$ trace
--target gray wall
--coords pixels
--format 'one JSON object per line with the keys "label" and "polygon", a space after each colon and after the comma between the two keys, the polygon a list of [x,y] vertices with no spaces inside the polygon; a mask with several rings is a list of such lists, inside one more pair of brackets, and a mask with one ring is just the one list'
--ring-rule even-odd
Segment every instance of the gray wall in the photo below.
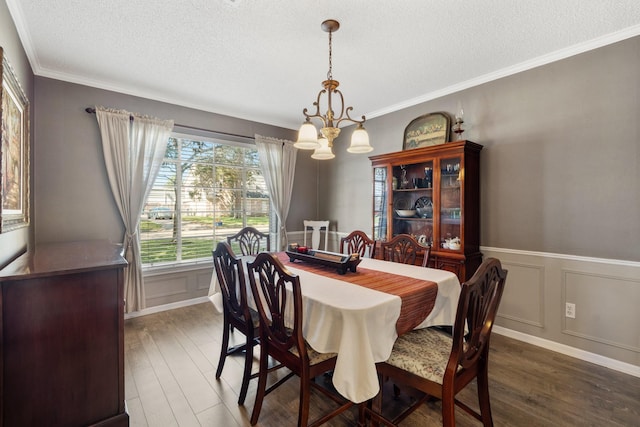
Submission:
{"label": "gray wall", "polygon": [[[376,154],[402,150],[403,129],[414,118],[430,112],[444,111],[454,114],[458,100],[463,103],[465,114],[464,137],[484,146],[481,156],[481,244],[487,246],[636,261],[640,261],[640,78],[640,37],[625,41],[475,87],[413,107],[367,121],[366,125]],[[346,141],[339,141],[336,160],[324,163],[320,178],[331,190],[320,194],[321,215],[336,221],[338,231],[347,232],[357,227],[371,233],[371,167],[366,156],[345,153]]]}
{"label": "gray wall", "polygon": [[[35,108],[36,112],[34,157],[37,166],[35,174],[35,193],[37,197],[35,208],[36,227],[35,236],[37,242],[62,241],[89,239],[105,239],[117,242],[121,241],[123,233],[122,225],[109,188],[96,117],[85,112],[86,107],[101,105],[173,120],[178,124],[216,131],[253,137],[256,133],[290,140],[295,137],[295,131],[195,110],[178,106],[37,76],[35,80],[36,89]],[[295,190],[302,194],[311,194],[315,187],[302,180]],[[309,203],[308,207],[294,210],[293,218],[311,213],[316,203]],[[300,158],[300,167],[304,167],[308,160]]]}
{"label": "gray wall", "polygon": [[[15,72],[18,80],[22,86],[29,100],[33,103],[33,73],[18,35],[13,21],[10,15],[5,2],[3,0],[0,4],[0,45],[3,49],[3,54],[8,60]],[[32,236],[30,226],[6,233],[0,234],[0,267],[5,265],[18,255],[26,250],[29,240]],[[31,110],[31,124],[33,124],[33,104]],[[33,134],[29,145],[33,145]]]}

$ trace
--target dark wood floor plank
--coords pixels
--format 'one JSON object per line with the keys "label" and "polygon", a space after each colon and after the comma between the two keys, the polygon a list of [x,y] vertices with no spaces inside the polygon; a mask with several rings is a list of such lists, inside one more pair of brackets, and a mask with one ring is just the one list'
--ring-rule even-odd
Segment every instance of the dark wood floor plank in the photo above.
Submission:
{"label": "dark wood floor plank", "polygon": [[[127,320],[125,324],[125,393],[132,427],[201,426],[248,426],[255,395],[255,380],[250,384],[245,406],[238,406],[237,401],[244,360],[241,355],[228,357],[221,380],[214,377],[220,349],[222,317],[209,303],[205,303]],[[595,426],[628,427],[640,425],[640,378],[634,377],[502,336],[494,334],[492,338],[489,373],[492,410],[496,427],[505,426]],[[295,377],[266,397],[258,425],[268,427],[295,425],[297,418],[299,382]],[[441,426],[440,402],[428,402],[404,421],[405,426]],[[400,411],[409,402],[411,393],[407,390],[396,400],[385,397],[385,409],[392,412]],[[315,392],[311,401],[311,418],[332,406],[322,395]],[[354,409],[327,423],[328,427],[355,426],[356,413]],[[460,399],[477,407],[475,383],[460,393]],[[462,427],[481,425],[459,409],[456,413],[457,426]],[[242,342],[244,337],[237,333],[236,342]]]}

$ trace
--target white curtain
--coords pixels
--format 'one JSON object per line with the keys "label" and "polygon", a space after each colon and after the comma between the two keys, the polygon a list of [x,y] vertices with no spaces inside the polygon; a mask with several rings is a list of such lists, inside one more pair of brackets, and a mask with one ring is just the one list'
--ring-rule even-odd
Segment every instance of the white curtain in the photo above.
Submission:
{"label": "white curtain", "polygon": [[276,246],[277,250],[281,250],[287,245],[286,227],[285,225],[289,210],[294,179],[297,151],[292,141],[278,139],[261,136],[256,134],[255,141],[261,164],[261,169],[269,192],[272,205],[277,215],[279,227],[277,233]]}
{"label": "white curtain", "polygon": [[159,171],[162,163],[173,124],[173,120],[161,120],[128,112],[123,110],[114,110],[96,106],[96,115],[101,134],[104,157],[111,189],[125,227],[123,246],[125,257],[129,264],[125,271],[125,312],[138,311],[145,308],[145,297],[140,256],[140,239],[138,233],[138,227],[144,203]]}

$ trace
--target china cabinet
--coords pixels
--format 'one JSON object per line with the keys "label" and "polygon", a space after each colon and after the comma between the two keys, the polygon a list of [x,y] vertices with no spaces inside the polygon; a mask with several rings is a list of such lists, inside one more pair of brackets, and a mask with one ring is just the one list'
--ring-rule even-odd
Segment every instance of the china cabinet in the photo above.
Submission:
{"label": "china cabinet", "polygon": [[421,244],[433,246],[429,266],[455,272],[461,281],[469,279],[483,260],[479,248],[479,229],[480,225],[479,210],[480,191],[479,180],[479,157],[482,146],[470,141],[463,140],[438,145],[373,156],[369,157],[372,163],[374,183],[373,194],[373,236],[376,241],[386,241],[398,234],[412,234]]}

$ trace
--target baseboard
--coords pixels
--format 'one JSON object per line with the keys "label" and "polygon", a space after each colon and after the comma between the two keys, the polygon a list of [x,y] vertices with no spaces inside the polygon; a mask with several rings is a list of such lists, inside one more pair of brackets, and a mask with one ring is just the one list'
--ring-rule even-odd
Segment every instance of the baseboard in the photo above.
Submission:
{"label": "baseboard", "polygon": [[153,314],[165,311],[189,306],[211,301],[206,295],[205,297],[201,297],[167,304],[150,307],[139,311],[128,313],[124,315],[125,320],[132,318]]}
{"label": "baseboard", "polygon": [[582,350],[552,341],[494,325],[493,328],[494,333],[508,337],[569,356],[617,371],[640,378],[640,366],[634,365]]}

